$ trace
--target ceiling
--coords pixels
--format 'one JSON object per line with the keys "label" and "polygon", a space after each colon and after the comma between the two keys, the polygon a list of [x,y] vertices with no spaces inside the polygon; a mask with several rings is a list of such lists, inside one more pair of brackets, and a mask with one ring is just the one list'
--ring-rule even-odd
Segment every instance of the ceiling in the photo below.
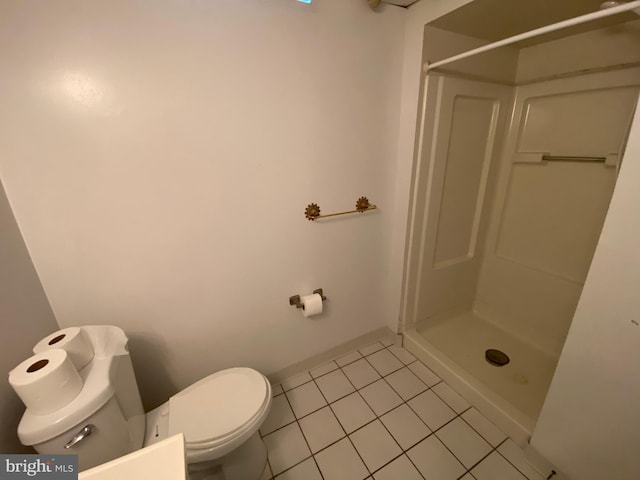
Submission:
{"label": "ceiling", "polygon": [[[602,0],[475,0],[470,3],[430,23],[429,25],[442,29],[490,41],[496,41],[540,27],[599,10]],[[548,41],[568,35],[572,35],[597,28],[601,28],[640,18],[632,13],[622,13],[598,20],[526,41],[518,45],[527,46]]]}

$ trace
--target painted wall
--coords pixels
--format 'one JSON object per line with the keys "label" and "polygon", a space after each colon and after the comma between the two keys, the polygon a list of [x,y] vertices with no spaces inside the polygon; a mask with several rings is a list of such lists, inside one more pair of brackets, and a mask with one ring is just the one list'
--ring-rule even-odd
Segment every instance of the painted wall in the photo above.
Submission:
{"label": "painted wall", "polygon": [[[216,370],[244,364],[269,373],[395,321],[389,314],[389,270],[405,9],[389,6],[372,13],[365,1],[325,0],[306,5],[292,0],[222,0],[214,2],[87,2],[64,0],[48,4],[10,0],[0,5],[0,53],[4,63],[0,87],[0,172],[19,225],[60,326],[115,323],[129,333],[133,358],[146,406],[158,404],[176,390]],[[325,213],[351,209],[362,194],[381,207],[377,212],[311,223],[303,215],[307,203],[317,202]],[[324,315],[308,320],[287,303],[289,295],[307,293],[322,286],[329,299]]]}
{"label": "painted wall", "polygon": [[[6,197],[2,184],[0,183],[0,322],[2,329],[2,339],[3,345],[0,349],[0,369],[6,374],[21,362],[32,354],[31,349],[39,340],[58,328],[57,324],[30,258]],[[20,445],[17,435],[17,425],[24,411],[24,405],[5,379],[0,385],[0,452],[7,453],[34,452]]]}
{"label": "painted wall", "polygon": [[532,438],[531,445],[572,479],[591,480],[606,478],[629,480],[640,478],[640,465],[637,454],[637,446],[640,442],[640,409],[640,384],[637,380],[640,375],[640,328],[638,324],[640,272],[640,256],[637,251],[640,240],[640,218],[637,213],[640,172],[640,110],[637,110],[625,156],[599,243],[552,383]]}

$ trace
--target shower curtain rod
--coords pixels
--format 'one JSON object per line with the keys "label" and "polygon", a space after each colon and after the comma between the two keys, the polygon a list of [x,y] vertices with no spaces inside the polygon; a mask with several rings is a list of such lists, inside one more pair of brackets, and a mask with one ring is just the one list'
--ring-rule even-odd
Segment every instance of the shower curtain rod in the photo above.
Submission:
{"label": "shower curtain rod", "polygon": [[640,14],[640,0],[637,0],[618,6],[580,16],[542,27],[498,41],[445,59],[431,64],[427,61],[423,66],[424,72],[472,56],[523,40],[579,24],[632,10],[639,9],[636,13]]}

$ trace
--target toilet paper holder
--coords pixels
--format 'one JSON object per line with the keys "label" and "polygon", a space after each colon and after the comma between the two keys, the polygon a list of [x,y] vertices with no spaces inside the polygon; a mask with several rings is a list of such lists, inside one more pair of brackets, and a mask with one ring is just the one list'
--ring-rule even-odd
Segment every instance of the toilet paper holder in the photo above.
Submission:
{"label": "toilet paper holder", "polygon": [[[299,309],[304,307],[302,303],[301,304],[301,299],[300,295],[295,295],[290,297],[289,298],[289,304]],[[315,290],[311,293],[320,295],[321,298],[323,302],[328,299],[327,298],[327,297],[323,295],[323,290],[324,289],[320,288]]]}

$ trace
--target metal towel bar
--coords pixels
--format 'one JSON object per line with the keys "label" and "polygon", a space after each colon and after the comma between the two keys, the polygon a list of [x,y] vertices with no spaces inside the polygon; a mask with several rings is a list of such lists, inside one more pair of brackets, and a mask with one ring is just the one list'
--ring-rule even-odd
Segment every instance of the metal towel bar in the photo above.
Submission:
{"label": "metal towel bar", "polygon": [[543,161],[561,162],[574,162],[597,163],[605,163],[607,159],[606,157],[600,157],[578,156],[565,156],[547,155],[543,155],[542,158]]}
{"label": "metal towel bar", "polygon": [[305,210],[305,217],[312,222],[318,219],[343,215],[354,213],[362,213],[377,209],[378,207],[370,203],[367,197],[361,197],[356,200],[355,210],[341,212],[321,215],[320,212],[320,208],[318,204],[312,203],[308,205]]}

